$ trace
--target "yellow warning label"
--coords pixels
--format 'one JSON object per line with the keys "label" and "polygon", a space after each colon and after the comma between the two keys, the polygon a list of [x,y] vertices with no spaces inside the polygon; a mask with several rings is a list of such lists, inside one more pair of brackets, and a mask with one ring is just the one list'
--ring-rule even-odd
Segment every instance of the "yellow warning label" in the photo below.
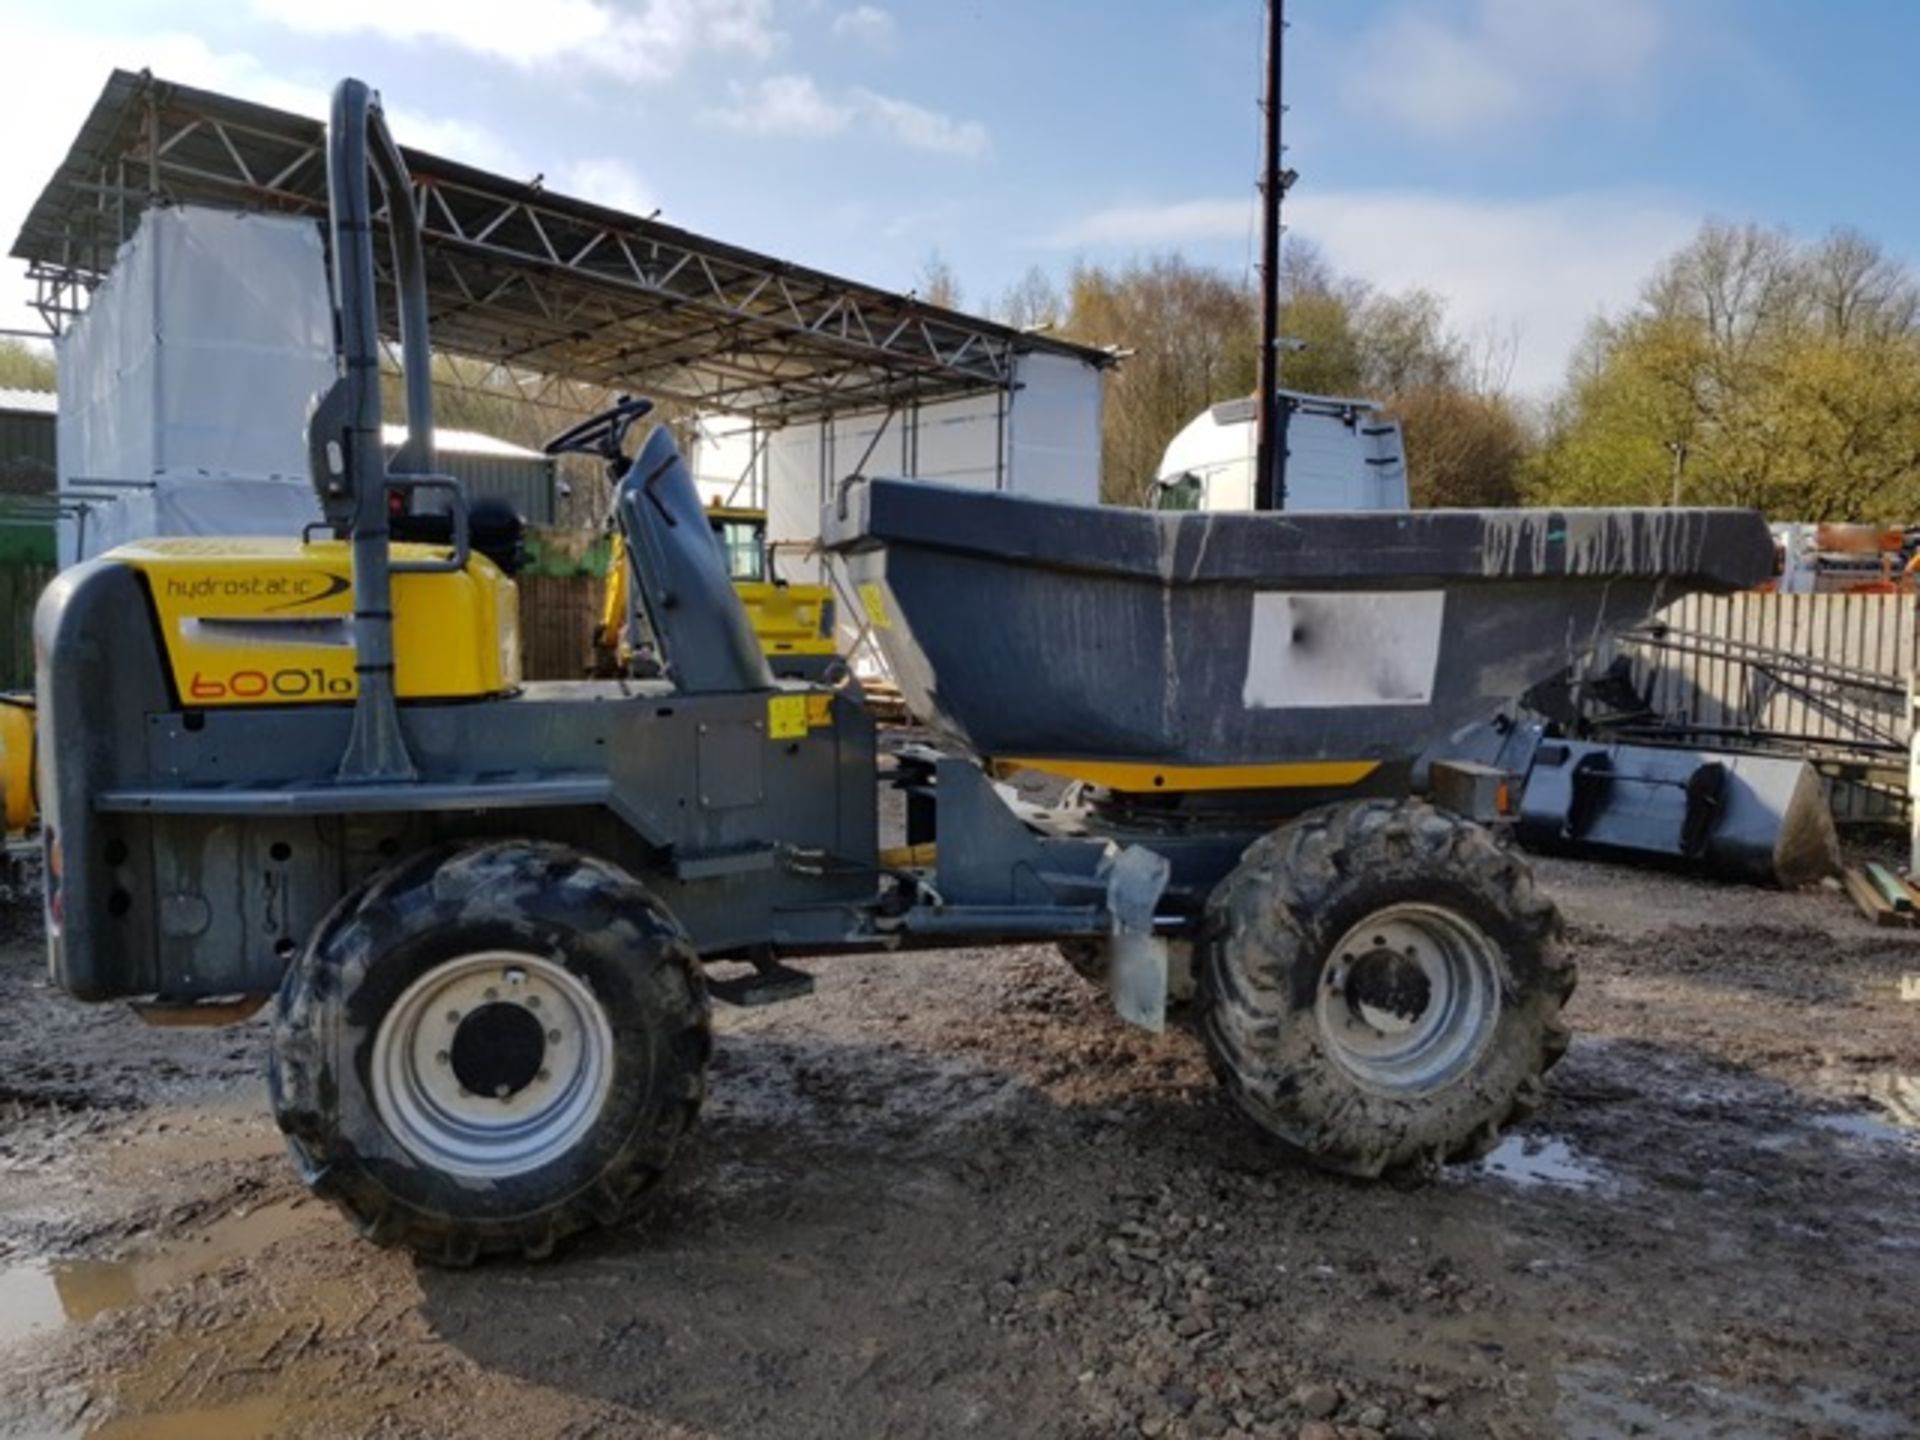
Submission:
{"label": "yellow warning label", "polygon": [[832,695],[827,693],[813,693],[805,696],[807,722],[810,728],[830,727],[832,723]]}
{"label": "yellow warning label", "polygon": [[767,733],[770,740],[785,740],[805,738],[809,727],[809,697],[804,694],[769,696],[768,703]]}
{"label": "yellow warning label", "polygon": [[858,587],[858,593],[868,620],[875,629],[891,629],[891,622],[882,589],[877,582],[863,582]]}

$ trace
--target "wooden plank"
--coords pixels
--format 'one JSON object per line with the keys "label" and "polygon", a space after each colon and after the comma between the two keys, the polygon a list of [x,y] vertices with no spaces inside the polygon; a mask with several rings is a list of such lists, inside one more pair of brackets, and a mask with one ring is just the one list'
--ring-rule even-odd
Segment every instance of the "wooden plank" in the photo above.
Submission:
{"label": "wooden plank", "polygon": [[1866,917],[1878,927],[1906,927],[1910,922],[1897,913],[1860,870],[1849,868],[1843,872],[1843,882],[1847,891]]}

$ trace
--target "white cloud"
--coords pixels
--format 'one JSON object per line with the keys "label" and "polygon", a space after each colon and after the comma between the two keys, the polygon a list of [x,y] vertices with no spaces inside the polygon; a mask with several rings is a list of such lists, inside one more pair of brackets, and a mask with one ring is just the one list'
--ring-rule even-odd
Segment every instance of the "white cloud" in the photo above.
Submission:
{"label": "white cloud", "polygon": [[765,77],[751,87],[736,82],[730,87],[731,103],[703,111],[703,118],[723,127],[754,135],[818,138],[842,134],[854,120],[854,107],[828,98],[807,74],[785,74]]}
{"label": "white cloud", "polygon": [[564,166],[556,177],[554,187],[562,193],[635,215],[646,216],[660,205],[651,189],[626,161],[611,157],[591,157]]}
{"label": "white cloud", "polygon": [[1453,322],[1471,332],[1501,333],[1511,328],[1518,338],[1512,382],[1522,392],[1543,393],[1562,382],[1568,359],[1592,317],[1629,306],[1649,272],[1696,231],[1702,214],[1673,197],[1643,192],[1586,192],[1517,200],[1462,199],[1419,192],[1382,191],[1303,195],[1291,206],[1290,223],[1319,244],[1336,266],[1390,290],[1422,285],[1446,299]]}
{"label": "white cloud", "polygon": [[1665,15],[1653,0],[1474,0],[1449,22],[1429,3],[1397,5],[1365,32],[1343,67],[1342,98],[1348,106],[1436,140],[1481,135],[1594,103],[1612,109],[1629,109],[1645,100],[1649,80],[1667,37]]}
{"label": "white cloud", "polygon": [[1239,199],[1205,198],[1159,204],[1127,204],[1103,208],[1063,226],[1048,236],[1045,243],[1058,248],[1101,247],[1150,248],[1245,236],[1253,217],[1255,202],[1251,196]]}
{"label": "white cloud", "polygon": [[[1314,241],[1337,269],[1390,291],[1423,286],[1446,300],[1452,323],[1469,334],[1516,334],[1513,385],[1521,392],[1542,394],[1561,383],[1568,359],[1591,317],[1624,309],[1657,263],[1688,240],[1700,224],[1700,212],[1669,196],[1635,191],[1581,192],[1519,200],[1462,198],[1425,192],[1383,190],[1301,194],[1288,205],[1289,231]],[[1093,213],[1047,237],[1058,248],[1143,249],[1246,239],[1254,203],[1251,196],[1114,207]]]}
{"label": "white cloud", "polygon": [[896,28],[892,14],[872,4],[861,4],[836,14],[830,26],[833,37],[854,41],[877,48],[889,45],[895,36]]}
{"label": "white cloud", "polygon": [[771,56],[781,40],[771,20],[771,0],[643,0],[636,6],[619,6],[607,0],[545,0],[535,5],[519,0],[325,0],[254,0],[254,12],[305,34],[371,34],[400,42],[434,44],[461,49],[526,69],[572,62],[642,82],[660,82],[675,77],[695,54],[705,50],[742,53],[761,60]]}
{"label": "white cloud", "polygon": [[749,134],[777,137],[828,138],[857,129],[882,136],[911,149],[970,158],[984,154],[991,145],[986,127],[978,121],[962,121],[904,100],[857,87],[840,98],[823,92],[811,77],[800,73],[767,76],[751,86],[734,83],[728,104],[707,109],[702,116],[707,122]]}
{"label": "white cloud", "polygon": [[[383,97],[388,125],[396,141],[403,146],[518,178],[531,175],[538,168],[529,164],[514,145],[483,126],[455,118],[426,115],[389,102]],[[307,112],[324,119],[326,107]]]}
{"label": "white cloud", "polygon": [[983,155],[990,146],[987,128],[979,121],[961,121],[903,100],[859,89],[853,92],[853,101],[876,127],[908,147],[925,151],[971,158]]}

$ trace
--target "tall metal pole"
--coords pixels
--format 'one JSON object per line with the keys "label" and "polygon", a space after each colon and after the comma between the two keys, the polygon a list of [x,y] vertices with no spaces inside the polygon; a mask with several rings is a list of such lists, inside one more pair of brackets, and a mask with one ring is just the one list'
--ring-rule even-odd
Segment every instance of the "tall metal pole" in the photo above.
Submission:
{"label": "tall metal pole", "polygon": [[1254,485],[1254,509],[1260,512],[1284,509],[1286,500],[1284,428],[1280,408],[1280,338],[1279,334],[1281,209],[1285,188],[1282,135],[1282,79],[1284,0],[1267,0],[1268,34],[1264,105],[1265,127],[1263,170],[1260,188],[1262,200],[1261,329],[1258,360],[1257,434]]}

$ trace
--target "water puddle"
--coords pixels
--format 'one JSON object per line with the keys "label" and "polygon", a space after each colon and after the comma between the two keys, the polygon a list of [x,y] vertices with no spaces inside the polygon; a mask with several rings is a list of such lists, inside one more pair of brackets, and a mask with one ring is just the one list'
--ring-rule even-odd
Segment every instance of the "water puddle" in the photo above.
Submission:
{"label": "water puddle", "polygon": [[226,1215],[203,1229],[112,1259],[34,1259],[0,1267],[0,1349],[68,1325],[84,1325],[106,1311],[124,1308],[214,1271],[226,1263],[258,1252],[316,1219],[323,1209],[300,1200],[288,1200]]}
{"label": "water puddle", "polygon": [[1516,1134],[1507,1137],[1470,1170],[1523,1188],[1551,1186],[1577,1190],[1612,1188],[1616,1182],[1611,1172],[1594,1160],[1579,1153],[1567,1141],[1551,1136]]}
{"label": "water puddle", "polygon": [[1678,1381],[1653,1394],[1643,1394],[1636,1379],[1601,1365],[1576,1365],[1563,1368],[1557,1376],[1558,1400],[1554,1413],[1561,1432],[1599,1440],[1628,1440],[1632,1437],[1656,1435],[1677,1440],[1723,1440],[1727,1436],[1845,1435],[1867,1440],[1899,1440],[1912,1434],[1905,1417],[1864,1402],[1841,1389],[1795,1386],[1782,1396],[1694,1381]]}
{"label": "water puddle", "polygon": [[1894,1072],[1882,1072],[1863,1078],[1845,1077],[1844,1088],[1857,1103],[1864,1102],[1867,1108],[1807,1116],[1806,1126],[1870,1145],[1920,1149],[1920,1076]]}
{"label": "water puddle", "polygon": [[1847,1112],[1814,1116],[1809,1123],[1816,1128],[1869,1144],[1920,1148],[1920,1134],[1878,1115],[1864,1112]]}

